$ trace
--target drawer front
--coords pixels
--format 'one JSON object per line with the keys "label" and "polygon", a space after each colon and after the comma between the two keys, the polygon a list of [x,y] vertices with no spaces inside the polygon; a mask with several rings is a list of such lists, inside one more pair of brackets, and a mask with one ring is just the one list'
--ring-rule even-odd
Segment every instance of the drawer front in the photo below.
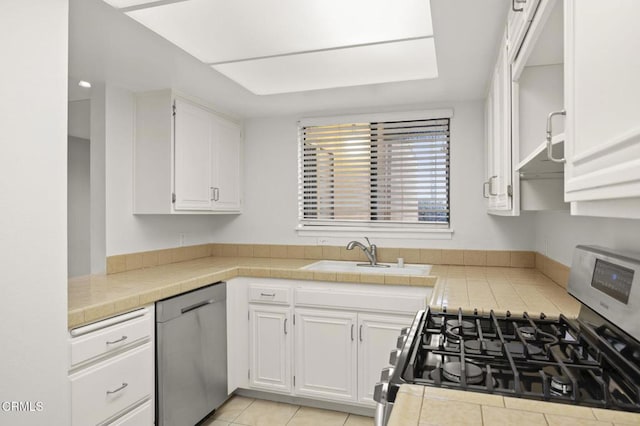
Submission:
{"label": "drawer front", "polygon": [[417,290],[415,294],[396,294],[350,291],[329,291],[325,289],[313,289],[297,288],[295,291],[296,306],[321,307],[368,311],[412,314],[421,309],[424,309],[427,303],[427,295],[431,293],[429,288],[422,291]]}
{"label": "drawer front", "polygon": [[108,424],[108,426],[152,426],[154,423],[154,415],[152,406],[151,402],[147,402],[128,413],[124,416],[119,418],[113,422]]}
{"label": "drawer front", "polygon": [[74,426],[94,425],[111,417],[138,402],[153,395],[154,352],[152,344],[148,343],[95,365],[71,376],[71,394],[72,422]]}
{"label": "drawer front", "polygon": [[149,314],[101,329],[71,339],[71,366],[75,365],[109,353],[116,350],[146,338],[150,338],[153,334],[153,317]]}
{"label": "drawer front", "polygon": [[249,290],[249,301],[253,303],[264,303],[285,305],[289,305],[291,302],[291,289],[286,287],[269,286],[261,285],[250,285]]}

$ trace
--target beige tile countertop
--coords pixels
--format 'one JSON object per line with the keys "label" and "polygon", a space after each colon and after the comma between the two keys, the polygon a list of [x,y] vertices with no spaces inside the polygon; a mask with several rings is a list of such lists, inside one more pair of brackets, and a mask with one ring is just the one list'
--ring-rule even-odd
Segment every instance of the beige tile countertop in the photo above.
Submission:
{"label": "beige tile countertop", "polygon": [[302,270],[301,268],[315,262],[317,260],[238,257],[206,257],[197,259],[108,275],[93,275],[69,279],[68,288],[68,328],[72,328],[135,309],[159,300],[238,276],[267,277],[274,278],[393,285],[435,286],[437,278],[433,276],[401,276],[393,275],[325,272]]}
{"label": "beige tile countertop", "polygon": [[463,391],[413,385],[403,385],[398,392],[388,426],[464,425],[475,426],[513,425],[568,426],[578,425],[583,426],[605,426],[640,425],[640,414],[555,403],[500,396],[468,391]]}

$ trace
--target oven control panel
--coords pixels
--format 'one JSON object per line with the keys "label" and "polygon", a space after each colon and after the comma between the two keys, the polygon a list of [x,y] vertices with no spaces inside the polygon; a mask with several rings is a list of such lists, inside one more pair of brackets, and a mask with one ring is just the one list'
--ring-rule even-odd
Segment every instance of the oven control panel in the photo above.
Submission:
{"label": "oven control panel", "polygon": [[581,302],[640,341],[640,255],[632,255],[594,246],[577,246],[575,250],[569,280],[568,291]]}
{"label": "oven control panel", "polygon": [[634,274],[634,270],[600,259],[596,259],[591,285],[593,287],[623,303],[628,304],[631,291]]}

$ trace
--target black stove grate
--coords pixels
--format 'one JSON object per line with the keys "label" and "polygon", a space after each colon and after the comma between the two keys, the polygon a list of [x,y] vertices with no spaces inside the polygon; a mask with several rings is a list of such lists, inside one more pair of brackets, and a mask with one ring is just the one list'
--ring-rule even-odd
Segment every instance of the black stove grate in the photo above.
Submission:
{"label": "black stove grate", "polygon": [[499,316],[492,312],[488,314],[453,312],[426,310],[423,323],[402,371],[402,378],[405,382],[446,388],[466,390],[565,403],[640,412],[640,370],[634,360],[628,360],[609,336],[603,336],[583,322],[570,320],[562,315],[556,319],[547,318],[542,313],[537,319],[525,313],[521,316],[514,316],[509,313]]}

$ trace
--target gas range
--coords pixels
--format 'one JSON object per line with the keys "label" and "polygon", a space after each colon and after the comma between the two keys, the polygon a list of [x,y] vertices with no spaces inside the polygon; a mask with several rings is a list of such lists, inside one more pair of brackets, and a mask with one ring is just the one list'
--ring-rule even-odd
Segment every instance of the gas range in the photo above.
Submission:
{"label": "gas range", "polygon": [[399,386],[405,383],[454,389],[635,412],[640,412],[640,284],[634,285],[640,278],[640,259],[596,247],[578,246],[575,251],[568,291],[583,304],[578,319],[570,319],[562,315],[557,318],[549,318],[544,315],[485,313],[428,309],[418,312],[411,327],[403,330],[398,340],[398,349],[391,352],[390,367],[383,370],[381,382],[377,385],[374,399],[379,403],[376,412],[376,425],[384,425],[389,417]]}

